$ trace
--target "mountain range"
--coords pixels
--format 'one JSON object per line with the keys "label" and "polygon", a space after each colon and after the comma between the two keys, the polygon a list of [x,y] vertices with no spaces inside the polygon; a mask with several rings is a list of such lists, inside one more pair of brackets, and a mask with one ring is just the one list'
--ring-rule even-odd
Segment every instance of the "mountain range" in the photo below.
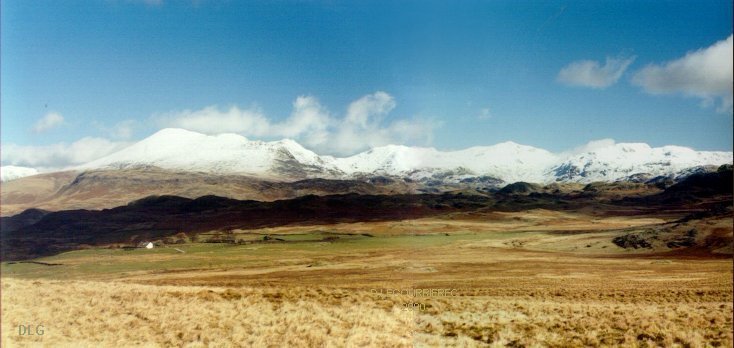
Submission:
{"label": "mountain range", "polygon": [[[560,190],[552,185],[541,187],[537,184],[513,183],[495,192],[472,195],[465,191],[437,194],[370,193],[385,186],[368,187],[362,182],[344,182],[336,180],[312,179],[276,187],[260,187],[259,193],[289,189],[308,188],[328,193],[347,189],[346,194],[313,195],[303,191],[289,199],[263,201],[198,194],[193,198],[170,195],[151,195],[106,209],[71,209],[52,211],[34,208],[13,216],[0,217],[0,259],[20,260],[57,253],[91,245],[133,245],[146,240],[168,240],[192,237],[205,233],[227,238],[232,243],[231,231],[290,225],[316,225],[378,221],[390,221],[443,216],[446,227],[451,219],[469,219],[473,221],[496,220],[501,217],[495,212],[526,211],[563,211],[565,216],[573,211],[600,216],[624,216],[658,212],[669,217],[673,214],[678,220],[645,229],[645,243],[661,240],[693,246],[708,252],[715,249],[731,250],[731,232],[714,226],[722,218],[731,219],[732,166],[721,166],[717,171],[693,174],[663,190],[658,190],[656,186],[636,183],[589,185],[577,190]],[[622,235],[616,244],[624,248],[637,247],[643,242],[638,235]],[[703,233],[697,242],[690,237],[693,225]],[[80,188],[79,183],[64,186],[59,192]],[[228,242],[223,239],[211,239],[207,242]],[[332,186],[341,183],[343,188]]]}
{"label": "mountain range", "polygon": [[384,195],[459,192],[482,195],[498,191],[509,184],[519,182],[518,187],[510,186],[507,190],[524,189],[547,192],[571,192],[593,182],[610,183],[622,187],[630,183],[653,187],[653,191],[663,189],[693,174],[715,171],[720,165],[732,163],[732,153],[699,151],[677,146],[651,147],[645,144],[614,144],[587,151],[559,154],[538,148],[509,142],[455,151],[440,151],[433,148],[388,145],[343,158],[319,155],[290,140],[267,142],[249,140],[236,134],[207,135],[180,129],[164,129],[122,150],[91,162],[62,171],[38,174],[33,168],[1,167],[3,182],[0,188],[0,215],[7,216],[32,208],[54,211],[73,209],[99,209],[116,207],[152,195],[173,195],[191,199],[211,195],[243,200],[275,201],[311,195],[360,194]]}
{"label": "mountain range", "polygon": [[[406,179],[414,181],[439,180],[443,182],[456,183],[477,178],[494,181],[498,186],[520,181],[546,184],[556,182],[587,183],[599,181],[611,182],[628,180],[643,181],[659,177],[676,178],[711,167],[732,163],[732,152],[708,151],[695,151],[689,148],[677,146],[652,147],[643,143],[618,143],[582,152],[558,154],[542,149],[510,142],[505,142],[490,146],[479,146],[457,151],[440,151],[433,148],[390,145],[379,147],[348,157],[339,158],[319,155],[288,139],[273,142],[253,141],[236,134],[207,135],[186,130],[167,128],[118,152],[70,169],[79,172],[94,170],[115,170],[153,167],[168,170],[223,175],[243,175],[271,181],[290,181],[316,178],[346,180],[383,176]],[[1,169],[3,182],[36,173],[32,168],[7,166]]]}

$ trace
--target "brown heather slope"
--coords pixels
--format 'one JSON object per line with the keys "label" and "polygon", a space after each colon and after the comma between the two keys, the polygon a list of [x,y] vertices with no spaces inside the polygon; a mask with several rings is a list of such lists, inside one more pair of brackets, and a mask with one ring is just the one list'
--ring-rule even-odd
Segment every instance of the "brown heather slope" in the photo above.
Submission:
{"label": "brown heather slope", "polygon": [[[194,199],[176,196],[151,196],[117,208],[98,210],[69,210],[47,213],[33,209],[17,216],[1,218],[2,256],[4,260],[26,259],[72,249],[85,245],[106,245],[160,239],[184,232],[195,234],[212,231],[226,231],[299,224],[308,225],[365,221],[386,221],[445,215],[458,212],[478,212],[479,219],[486,219],[492,211],[527,211],[533,209],[576,211],[587,215],[608,216],[646,215],[665,218],[671,222],[643,231],[627,231],[616,244],[625,248],[650,248],[662,241],[667,248],[704,246],[704,253],[720,248],[725,252],[730,243],[731,229],[725,227],[726,217],[731,216],[732,190],[732,171],[730,167],[717,172],[695,175],[662,191],[652,190],[657,193],[610,200],[604,193],[595,193],[599,189],[568,192],[550,190],[535,185],[526,190],[525,184],[513,184],[493,195],[461,192],[456,193],[411,195],[401,194],[380,195],[351,193],[342,195],[317,196],[309,195],[288,200],[270,201],[239,200],[214,196],[205,196]],[[379,191],[401,186],[393,181],[380,181],[379,185],[361,182],[314,179],[289,183],[268,183],[269,187],[261,187],[262,192],[298,195],[315,191]],[[96,172],[80,174],[72,183],[61,188],[57,195],[63,198],[81,194],[91,202],[99,195],[109,198],[110,192],[100,193],[96,191],[109,189],[110,173],[102,173],[103,179],[97,180]],[[146,190],[147,180],[133,176],[124,178],[127,183],[140,181],[131,188]],[[180,188],[189,186],[178,183],[175,178],[173,185]],[[708,228],[700,224],[713,224],[720,227]],[[685,218],[694,222],[672,221]],[[122,185],[110,185],[119,189]]]}
{"label": "brown heather slope", "polygon": [[[219,197],[205,197],[195,200],[178,197],[155,197],[106,211],[51,213],[34,222],[43,212],[30,212],[14,223],[18,231],[37,225],[50,234],[79,235],[113,222],[124,225],[120,232],[149,228],[132,222],[141,217],[153,221],[204,221],[212,217],[223,217],[221,223],[242,225],[222,232],[233,238],[254,238],[245,243],[186,243],[146,249],[94,248],[67,252],[24,263],[2,262],[2,346],[150,347],[265,346],[314,347],[358,346],[565,347],[732,347],[732,214],[731,173],[719,173],[694,179],[669,191],[612,200],[587,191],[574,193],[524,192],[492,195],[312,196],[277,202],[235,201]],[[394,290],[457,289],[451,296],[390,294]],[[17,335],[18,325],[44,325],[44,335]],[[54,229],[55,224],[74,224],[73,230]],[[211,230],[198,236],[215,236],[220,233]],[[618,244],[614,239],[634,234]]]}
{"label": "brown heather slope", "polygon": [[71,210],[49,213],[26,227],[16,220],[26,214],[2,219],[3,227],[1,232],[3,260],[26,259],[77,248],[82,245],[103,245],[115,243],[134,243],[140,240],[152,240],[174,235],[183,231],[192,234],[215,230],[224,231],[235,229],[268,227],[296,224],[336,223],[341,222],[398,220],[437,215],[453,211],[473,210],[491,204],[491,199],[484,196],[450,195],[349,195],[316,196],[310,195],[288,200],[270,202],[244,201],[214,196],[206,196],[195,199],[173,196],[152,196],[116,208],[100,210]]}
{"label": "brown heather slope", "polygon": [[[336,233],[367,233],[375,237],[309,242],[232,245],[189,243],[172,247],[126,251],[113,249],[80,250],[42,259],[60,266],[3,263],[2,346],[60,345],[116,347],[121,346],[287,346],[291,347],[336,346],[460,346],[465,347],[544,346],[567,347],[612,346],[649,347],[657,346],[728,347],[732,345],[732,265],[730,259],[684,258],[668,253],[649,254],[621,249],[602,239],[607,229],[621,226],[646,227],[657,219],[638,217],[591,217],[571,212],[535,210],[524,212],[492,212],[493,220],[464,219],[466,213],[454,213],[453,219],[433,218],[255,229],[246,232],[285,237],[320,230]],[[387,290],[456,289],[451,296],[391,294]],[[19,324],[44,324],[44,336],[14,335]],[[560,249],[574,245],[582,247],[574,252]],[[593,242],[592,252],[582,246]]]}
{"label": "brown heather slope", "polygon": [[50,198],[62,188],[72,182],[78,173],[70,171],[44,174],[41,174],[0,183],[0,215],[5,216],[16,214],[27,209],[40,207],[40,203]]}
{"label": "brown heather slope", "polygon": [[115,170],[93,170],[82,172],[72,171],[42,174],[0,183],[0,216],[10,216],[32,208],[53,211],[80,209],[100,209],[117,207],[145,197],[169,195],[192,198],[210,195],[243,200],[271,201],[295,198],[306,195],[327,195],[352,193],[381,195],[431,193],[438,194],[447,192],[480,195],[490,195],[494,192],[501,196],[533,196],[542,195],[557,197],[572,195],[576,197],[605,201],[646,196],[662,192],[661,186],[655,183],[634,183],[630,182],[581,184],[571,183],[553,183],[545,186],[529,183],[513,183],[499,190],[500,181],[489,177],[468,178],[456,183],[450,183],[439,180],[429,179],[418,182],[405,178],[391,177],[361,177],[348,180],[328,179],[309,179],[290,181],[273,178],[258,178],[241,175],[223,175],[195,172],[177,172],[154,167],[141,167]]}
{"label": "brown heather slope", "polygon": [[398,180],[387,178],[374,178],[370,180],[342,180],[308,179],[288,182],[263,179],[240,175],[216,175],[205,173],[171,171],[153,167],[116,170],[95,170],[78,173],[73,171],[35,175],[3,183],[0,187],[0,213],[4,216],[10,216],[31,208],[53,211],[80,209],[96,209],[111,208],[124,205],[130,202],[150,196],[172,195],[189,198],[196,198],[209,195],[245,200],[271,201],[294,198],[310,194],[318,195],[354,193],[367,194],[387,194],[414,193],[414,185]]}

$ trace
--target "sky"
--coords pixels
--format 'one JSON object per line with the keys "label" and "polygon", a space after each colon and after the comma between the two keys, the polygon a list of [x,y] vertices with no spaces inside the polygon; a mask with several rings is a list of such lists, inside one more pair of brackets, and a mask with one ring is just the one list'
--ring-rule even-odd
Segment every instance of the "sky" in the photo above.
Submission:
{"label": "sky", "polygon": [[237,133],[254,140],[293,139],[317,153],[345,156],[377,146],[399,144],[451,150],[510,141],[560,152],[594,141],[643,142],[652,146],[679,145],[701,150],[732,151],[732,1],[282,1],[147,0],[33,1],[7,0],[0,4],[0,148],[2,163],[51,169],[83,163],[116,151],[165,127],[178,127],[209,134]]}

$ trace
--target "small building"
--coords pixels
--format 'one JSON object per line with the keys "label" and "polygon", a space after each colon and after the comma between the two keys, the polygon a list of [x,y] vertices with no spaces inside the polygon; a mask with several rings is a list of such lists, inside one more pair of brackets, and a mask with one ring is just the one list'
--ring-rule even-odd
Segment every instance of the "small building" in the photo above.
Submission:
{"label": "small building", "polygon": [[137,248],[141,249],[143,248],[148,249],[152,249],[156,246],[155,245],[152,241],[142,241],[138,243],[135,248]]}

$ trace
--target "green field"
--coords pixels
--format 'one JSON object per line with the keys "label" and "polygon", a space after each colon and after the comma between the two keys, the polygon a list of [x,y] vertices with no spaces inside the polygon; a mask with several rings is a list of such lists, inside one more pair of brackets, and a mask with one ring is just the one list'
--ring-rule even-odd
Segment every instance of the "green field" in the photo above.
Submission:
{"label": "green field", "polygon": [[[509,238],[520,235],[531,235],[536,233],[528,232],[441,234],[372,237],[359,234],[350,235],[315,232],[315,233],[269,235],[285,241],[261,242],[249,244],[209,243],[191,243],[159,246],[152,249],[95,248],[65,252],[57,255],[31,260],[52,265],[23,262],[1,262],[0,269],[4,276],[22,278],[69,279],[112,279],[141,273],[159,273],[189,270],[199,271],[244,268],[268,267],[325,262],[334,257],[351,256],[355,257],[373,252],[387,252],[395,250],[417,250],[464,241],[476,241]],[[328,235],[340,237],[330,241],[322,241]],[[262,241],[262,236],[251,240]]]}

